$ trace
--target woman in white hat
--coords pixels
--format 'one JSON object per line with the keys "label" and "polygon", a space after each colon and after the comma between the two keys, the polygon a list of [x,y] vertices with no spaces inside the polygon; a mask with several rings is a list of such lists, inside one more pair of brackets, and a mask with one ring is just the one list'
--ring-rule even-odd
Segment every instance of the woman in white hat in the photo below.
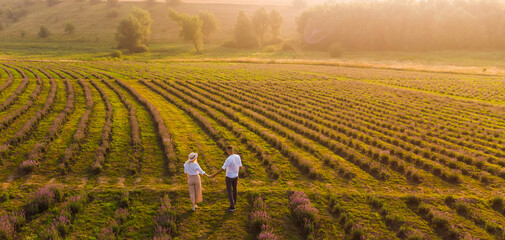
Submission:
{"label": "woman in white hat", "polygon": [[208,177],[210,176],[203,171],[197,162],[198,153],[190,153],[188,157],[188,161],[185,162],[184,166],[184,170],[186,174],[188,182],[191,201],[193,205],[193,211],[198,207],[196,203],[203,201],[200,174],[205,175]]}

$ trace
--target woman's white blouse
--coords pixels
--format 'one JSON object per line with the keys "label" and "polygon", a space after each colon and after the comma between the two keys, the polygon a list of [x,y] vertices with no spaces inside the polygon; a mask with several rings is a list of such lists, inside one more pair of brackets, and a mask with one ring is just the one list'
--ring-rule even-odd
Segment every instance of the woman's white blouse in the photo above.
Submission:
{"label": "woman's white blouse", "polygon": [[201,168],[198,163],[195,163],[187,161],[184,165],[184,172],[190,175],[197,175],[199,173],[203,175],[205,173]]}

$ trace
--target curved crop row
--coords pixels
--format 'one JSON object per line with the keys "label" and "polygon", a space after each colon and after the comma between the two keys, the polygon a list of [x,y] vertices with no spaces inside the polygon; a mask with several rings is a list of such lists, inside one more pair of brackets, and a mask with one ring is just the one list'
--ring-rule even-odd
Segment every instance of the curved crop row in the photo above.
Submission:
{"label": "curved crop row", "polygon": [[476,226],[477,226],[485,230],[489,233],[496,236],[499,239],[503,239],[505,236],[505,228],[501,227],[498,223],[492,220],[486,220],[475,211],[466,203],[465,199],[457,199],[449,194],[444,200],[445,204],[454,210],[461,216],[474,222]]}
{"label": "curved crop row", "polygon": [[[283,136],[285,136],[296,144],[316,157],[325,160],[323,161],[331,166],[337,166],[336,161],[331,158],[325,156],[321,156],[318,150],[311,144],[296,134],[291,133],[285,130],[276,123],[272,123],[268,120],[272,118],[267,118],[251,110],[244,109],[252,106],[248,102],[240,101],[226,97],[218,92],[208,89],[204,89],[208,92],[225,98],[228,101],[221,103],[234,110],[254,119],[254,120],[268,128],[269,128]],[[322,142],[330,145],[329,149],[333,152],[352,163],[371,175],[378,179],[385,180],[388,178],[388,174],[378,165],[371,162],[364,156],[352,149],[347,149],[348,147],[333,140],[331,144],[327,141],[322,141],[322,139],[330,140],[319,134],[313,134],[314,138],[318,139]],[[202,91],[199,91],[193,88],[191,91],[197,92],[201,95],[215,102],[221,102],[213,96]],[[299,133],[296,129],[305,127],[301,126],[289,125],[289,129]],[[352,177],[353,176],[347,173],[348,177]],[[192,94],[189,90],[186,94]],[[338,171],[346,172],[344,169]],[[230,102],[236,104],[236,105],[229,104]],[[292,127],[296,127],[293,130]],[[283,126],[287,125],[281,124]]]}
{"label": "curved crop row", "polygon": [[160,138],[163,148],[164,156],[167,161],[167,169],[169,173],[174,171],[174,165],[177,161],[177,157],[175,153],[173,143],[170,137],[169,133],[167,129],[164,121],[158,109],[132,87],[127,84],[123,81],[116,79],[115,81],[129,92],[141,103],[148,109],[154,121],[157,131],[158,137]]}
{"label": "curved crop row", "polygon": [[92,167],[93,171],[97,172],[101,172],[106,159],[106,155],[109,150],[110,146],[111,139],[112,133],[112,125],[113,109],[109,99],[106,93],[97,83],[90,79],[90,82],[98,91],[102,98],[106,108],[106,117],[104,125],[102,131],[100,143],[100,146],[96,152],[94,162]]}
{"label": "curved crop row", "polygon": [[[272,178],[277,179],[280,175],[279,169],[261,147],[250,140],[238,129],[232,124],[232,122],[224,118],[218,116],[215,111],[193,99],[188,98],[188,96],[175,92],[169,91],[186,103],[205,112],[220,124],[224,126],[232,132],[243,143],[254,153],[258,155],[265,165],[269,166],[268,171]],[[190,116],[197,120],[202,127],[213,139],[222,150],[225,150],[227,145],[222,137],[221,133],[211,126],[207,119],[203,117],[193,109],[177,102],[173,96],[161,91],[152,84],[143,80],[139,80],[147,87],[163,96],[167,100],[186,112]],[[158,83],[157,81],[153,83],[167,91],[170,90]]]}
{"label": "curved crop row", "polygon": [[[436,160],[449,168],[461,170],[463,174],[486,183],[490,180],[486,175],[479,175],[472,173],[472,169],[455,162],[455,160],[464,162],[466,164],[473,165],[482,170],[501,177],[505,177],[505,172],[501,173],[497,168],[485,167],[483,161],[475,160],[468,156],[455,154],[442,148],[440,151],[440,145],[423,140],[427,136],[423,136],[417,141],[412,141],[409,129],[401,130],[402,134],[391,133],[393,128],[397,129],[391,125],[383,129],[384,123],[378,123],[376,118],[372,116],[366,117],[355,117],[357,111],[364,115],[367,110],[356,111],[356,109],[352,110],[346,110],[345,107],[340,107],[338,112],[332,111],[325,109],[321,110],[325,105],[310,104],[310,109],[303,110],[306,106],[300,106],[297,101],[289,96],[282,97],[282,105],[276,96],[264,95],[265,90],[259,93],[257,90],[253,91],[254,95],[246,94],[251,97],[262,96],[278,103],[279,104],[275,104],[297,116],[303,116],[300,121],[306,121],[302,118],[310,119],[316,123],[326,126],[329,130],[333,129],[349,136],[359,136],[360,139],[364,138],[366,143],[372,142],[376,146],[390,150],[391,155],[396,155],[397,158],[402,158],[409,155],[413,149],[414,154],[427,159]],[[308,124],[313,129],[319,129],[319,126]],[[266,104],[272,104],[272,103],[261,99]],[[284,105],[288,105],[292,108],[287,109]],[[298,119],[293,116],[289,119]],[[453,145],[447,148],[454,148]]]}
{"label": "curved crop row", "polygon": [[430,207],[422,203],[422,200],[415,196],[407,196],[405,199],[406,204],[411,208],[411,210],[417,214],[431,224],[431,226],[440,237],[444,239],[449,240],[460,239],[461,234],[457,231],[454,227],[444,215],[431,209]]}
{"label": "curved crop row", "polygon": [[64,154],[60,160],[60,170],[62,174],[66,174],[67,170],[68,170],[70,165],[70,161],[74,158],[75,153],[78,152],[81,147],[82,142],[85,138],[87,134],[89,126],[90,117],[93,112],[94,108],[94,103],[92,93],[87,83],[83,79],[78,79],[78,83],[80,84],[83,89],[85,97],[86,103],[86,109],[81,117],[76,130],[74,134],[69,147],[65,150]]}
{"label": "curved crop row", "polygon": [[[345,130],[346,126],[359,132],[353,133],[354,130],[350,130],[353,135],[359,135],[361,131],[367,136],[372,136],[386,142],[402,148],[408,151],[414,150],[415,153],[424,157],[432,159],[437,159],[442,163],[452,168],[457,168],[461,170],[463,174],[471,176],[475,179],[479,179],[479,176],[471,173],[469,169],[454,163],[451,158],[455,159],[469,165],[474,165],[479,169],[484,170],[496,175],[505,177],[505,173],[500,173],[497,168],[485,166],[483,160],[475,160],[469,156],[453,153],[442,148],[440,140],[432,139],[432,134],[428,133],[427,135],[419,136],[419,139],[412,139],[412,134],[417,137],[418,133],[414,133],[409,129],[402,129],[401,134],[396,134],[397,128],[383,122],[375,116],[360,117],[359,114],[364,115],[370,111],[363,109],[358,111],[355,109],[346,111],[345,107],[340,107],[338,112],[331,111],[327,109],[321,109],[327,105],[310,104],[310,109],[300,110],[300,108],[307,108],[306,106],[302,107],[298,104],[298,100],[292,99],[288,96],[283,96],[281,105],[278,99],[274,99],[278,97],[268,95],[266,98],[271,99],[279,104],[276,106],[280,106],[296,115],[303,115],[303,117],[308,118],[331,129],[341,131],[345,134],[349,134],[349,130]],[[265,97],[266,89],[260,92],[253,91],[254,96],[260,96]],[[447,148],[458,148],[455,146],[447,146]],[[292,107],[288,110],[285,105]]]}
{"label": "curved crop row", "polygon": [[396,236],[401,239],[417,239],[424,237],[418,233],[409,226],[403,217],[392,212],[390,209],[386,208],[385,204],[383,200],[377,197],[373,196],[369,196],[367,200],[368,203],[374,211],[381,215],[383,221],[388,228],[392,231],[396,232]]}
{"label": "curved crop row", "polygon": [[55,80],[51,78],[51,88],[49,93],[44,104],[43,108],[40,110],[23,125],[7,142],[0,146],[0,155],[4,154],[8,151],[10,147],[19,143],[22,139],[26,138],[31,131],[35,129],[40,120],[47,115],[54,104],[56,97],[57,86]]}
{"label": "curved crop row", "polygon": [[[456,145],[465,148],[471,147],[481,152],[477,154],[489,154],[482,152],[482,147],[469,143],[463,139],[463,135],[472,135],[472,141],[481,143],[485,140],[479,140],[480,138],[487,139],[480,133],[494,133],[495,136],[499,136],[497,130],[485,129],[473,130],[473,129],[482,127],[483,123],[469,125],[468,120],[459,120],[458,117],[464,109],[460,109],[460,107],[450,107],[451,112],[445,113],[444,117],[439,116],[441,109],[428,106],[424,103],[419,107],[415,106],[424,99],[417,101],[408,100],[406,104],[404,99],[393,101],[387,99],[366,99],[366,101],[360,101],[351,96],[342,97],[338,97],[331,101],[325,101],[321,100],[323,94],[318,93],[318,99],[299,91],[291,93],[299,97],[293,102],[298,103],[301,99],[309,101],[311,106],[318,106],[327,110],[333,113],[332,108],[338,108],[345,111],[347,106],[351,106],[350,113],[338,114],[340,117],[364,115],[363,120],[374,120],[381,119],[387,122],[386,127],[396,129],[395,125],[402,123],[407,126],[416,125],[420,126],[412,129],[403,128],[402,133],[412,133],[406,136],[409,139],[415,136],[415,141],[425,139],[425,135],[429,133],[429,140],[434,142],[436,146],[444,146],[448,143]],[[484,144],[485,151],[500,157],[505,154],[497,152],[498,147],[497,143]],[[481,112],[477,119],[487,119],[490,115],[481,115]],[[439,124],[441,132],[438,132],[431,126]],[[270,90],[261,89],[273,95],[278,94]],[[395,114],[399,111],[403,113],[400,115]],[[289,93],[283,98],[289,98]],[[424,117],[427,113],[430,118]],[[426,132],[420,131],[421,127]],[[422,111],[423,115],[417,113]],[[447,146],[447,148],[452,148],[452,146]]]}
{"label": "curved crop row", "polygon": [[32,149],[28,155],[27,160],[23,161],[20,165],[20,170],[25,173],[31,172],[35,167],[39,165],[38,160],[42,158],[48,144],[53,140],[60,130],[62,125],[68,120],[68,116],[73,112],[75,105],[75,94],[73,86],[67,78],[65,81],[66,85],[66,89],[67,95],[66,104],[64,108],[56,117],[53,121],[43,141],[37,143]]}
{"label": "curved crop row", "polygon": [[142,141],[140,133],[139,121],[136,115],[136,110],[132,103],[125,98],[121,91],[108,80],[102,79],[103,82],[118,95],[121,102],[125,105],[128,110],[129,114],[129,120],[131,131],[132,143],[133,153],[132,160],[128,168],[131,174],[135,174],[140,169],[142,160],[142,153],[143,149],[142,145]]}
{"label": "curved crop row", "polygon": [[349,239],[356,240],[366,239],[366,236],[362,226],[360,224],[356,218],[345,210],[343,204],[340,199],[339,199],[334,195],[330,194],[329,197],[329,204],[328,202],[329,211],[333,217],[337,219],[337,220],[341,225],[345,232],[349,237]]}
{"label": "curved crop row", "polygon": [[[187,95],[205,104],[206,105],[199,105],[196,101],[187,100],[211,115],[217,120],[232,130],[236,134],[241,134],[238,129],[234,130],[232,123],[224,119],[217,116],[212,109],[206,106],[207,105],[211,106],[224,114],[231,119],[246,127],[256,134],[260,136],[270,144],[277,148],[281,153],[285,154],[288,159],[305,174],[309,177],[315,179],[322,179],[322,174],[317,170],[315,168],[311,162],[295,152],[290,150],[289,146],[274,135],[268,132],[264,131],[250,123],[241,119],[232,111],[218,104],[214,104],[205,100],[199,96],[183,89],[177,88],[173,88],[185,94],[178,93],[168,88],[164,87],[164,89],[180,97]],[[175,87],[168,82],[164,82],[169,86]],[[251,142],[250,146],[255,147]],[[268,161],[266,157],[263,161]]]}
{"label": "curved crop row", "polygon": [[41,79],[37,77],[37,84],[34,90],[30,96],[27,102],[21,107],[17,109],[13,112],[9,112],[5,117],[0,120],[0,131],[4,129],[5,129],[17,119],[24,113],[32,107],[39,95],[42,89],[43,83]]}
{"label": "curved crop row", "polygon": [[0,88],[0,93],[8,87],[14,82],[14,78],[11,72],[6,69],[7,68],[1,67],[0,68],[7,72],[9,76],[8,77],[8,78],[5,83],[1,85]]}
{"label": "curved crop row", "polygon": [[[354,155],[345,153],[346,149],[349,151],[359,152],[368,157],[391,167],[391,169],[403,175],[408,179],[414,182],[421,182],[422,178],[416,169],[408,166],[407,162],[423,167],[425,170],[430,171],[444,180],[453,183],[460,182],[455,173],[449,172],[419,157],[412,157],[410,153],[400,155],[401,151],[392,151],[395,149],[389,144],[384,143],[378,144],[380,140],[372,140],[369,136],[357,138],[357,134],[340,134],[330,129],[323,130],[320,126],[307,119],[304,119],[284,111],[266,106],[253,99],[248,96],[227,90],[220,89],[220,92],[214,91],[213,93],[218,94],[230,101],[234,101],[238,104],[255,111],[288,127],[308,138],[313,140],[327,147],[337,154],[344,158]],[[370,172],[373,161],[363,158],[370,163],[364,165],[364,170]],[[391,158],[390,151],[398,154],[395,158]],[[341,149],[332,146],[343,145]],[[204,89],[210,92],[214,90],[206,88]],[[353,157],[347,160],[353,161]],[[371,145],[372,141],[376,144]],[[362,165],[362,163],[357,164]]]}
{"label": "curved crop row", "polygon": [[27,86],[29,83],[29,82],[28,78],[24,78],[23,80],[13,93],[1,104],[0,105],[0,112],[3,111],[13,104],[16,101],[20,94],[21,94],[25,91]]}

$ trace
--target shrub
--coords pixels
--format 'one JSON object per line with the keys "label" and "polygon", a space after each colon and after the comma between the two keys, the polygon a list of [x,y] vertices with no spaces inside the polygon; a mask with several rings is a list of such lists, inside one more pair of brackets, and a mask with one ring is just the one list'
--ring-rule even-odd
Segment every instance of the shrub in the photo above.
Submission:
{"label": "shrub", "polygon": [[42,231],[41,231],[39,235],[40,239],[46,240],[59,239],[60,239],[58,231],[55,227],[55,226],[51,224],[52,225],[50,225]]}
{"label": "shrub", "polygon": [[342,44],[338,43],[334,43],[328,48],[328,52],[331,58],[337,58],[341,57],[344,51]]}
{"label": "shrub", "polygon": [[303,229],[307,236],[311,236],[315,228],[314,224],[318,218],[318,210],[310,205],[310,201],[307,197],[304,192],[293,192],[289,197],[289,206],[291,210],[293,216],[298,223]]}
{"label": "shrub", "polygon": [[140,53],[149,52],[149,50],[147,46],[142,44],[136,46],[131,50],[135,53]]}
{"label": "shrub", "polygon": [[110,57],[115,58],[121,58],[122,56],[122,52],[119,50],[115,50],[110,53]]}
{"label": "shrub", "polygon": [[452,195],[447,196],[444,200],[444,201],[447,205],[452,206],[452,204],[454,204],[456,200]]}
{"label": "shrub", "polygon": [[24,225],[26,221],[25,219],[25,215],[23,211],[15,211],[8,215],[0,216],[0,239],[11,239],[14,235],[15,231],[20,230],[20,228]]}
{"label": "shrub", "polygon": [[171,204],[170,200],[167,195],[163,195],[165,196],[161,199],[161,205],[155,218],[155,226],[154,235],[155,239],[171,239],[171,235],[172,236],[177,234],[177,216],[175,210]]}
{"label": "shrub", "polygon": [[47,38],[50,34],[50,33],[49,29],[45,26],[40,26],[38,35],[40,39],[41,38]]}
{"label": "shrub", "polygon": [[448,220],[445,218],[436,215],[435,214],[431,220],[431,221],[437,229],[444,230],[448,230],[450,225]]}
{"label": "shrub", "polygon": [[456,202],[455,208],[457,213],[463,216],[468,216],[470,212],[469,208],[466,204],[459,202],[457,204]]}
{"label": "shrub", "polygon": [[110,226],[109,226],[101,229],[100,233],[98,235],[98,239],[105,240],[115,240],[116,238],[113,228]]}
{"label": "shrub", "polygon": [[408,195],[406,198],[406,203],[411,207],[418,207],[421,202],[421,200],[417,197],[413,195]]}
{"label": "shrub", "polygon": [[272,228],[266,225],[263,225],[261,229],[261,231],[257,238],[259,240],[277,240],[277,238],[275,234],[274,233]]}
{"label": "shrub", "polygon": [[8,192],[4,192],[0,194],[0,203],[6,202],[10,197]]}
{"label": "shrub", "polygon": [[36,161],[32,160],[25,160],[20,164],[19,168],[22,173],[25,174],[31,173],[37,166],[38,168],[38,163]]}
{"label": "shrub", "polygon": [[486,221],[485,227],[486,231],[492,234],[498,234],[496,235],[503,233],[503,229],[501,229],[499,225],[494,222],[488,221],[487,223]]}
{"label": "shrub", "polygon": [[65,25],[64,30],[67,33],[71,34],[71,33],[75,32],[75,25],[73,23],[69,22],[68,21]]}
{"label": "shrub", "polygon": [[492,198],[490,202],[491,202],[491,204],[492,208],[498,211],[501,211],[504,207],[505,206],[503,198],[499,197],[496,197]]}
{"label": "shrub", "polygon": [[121,208],[129,208],[130,204],[130,202],[129,193],[127,191],[122,193],[120,198],[119,201],[118,206]]}
{"label": "shrub", "polygon": [[86,200],[86,195],[81,195],[83,196],[73,196],[69,197],[67,205],[67,207],[69,211],[72,215],[74,215],[82,211],[84,207],[84,203]]}
{"label": "shrub", "polygon": [[129,216],[129,211],[126,209],[120,208],[116,210],[114,216],[115,220],[117,220],[120,224],[124,224],[125,223]]}
{"label": "shrub", "polygon": [[353,240],[359,240],[366,239],[363,228],[359,225],[357,224],[353,226],[350,233],[350,239]]}
{"label": "shrub", "polygon": [[387,214],[385,217],[385,222],[387,226],[393,227],[397,227],[403,224],[404,222],[404,220],[399,216],[391,214]]}
{"label": "shrub", "polygon": [[374,196],[370,196],[369,198],[369,202],[372,207],[377,209],[381,209],[383,206],[383,202],[378,198]]}
{"label": "shrub", "polygon": [[269,214],[266,211],[262,210],[258,210],[251,212],[250,219],[253,232],[258,233],[260,232],[263,226],[268,225],[271,219]]}
{"label": "shrub", "polygon": [[49,185],[39,190],[33,194],[32,198],[25,207],[27,216],[30,216],[36,214],[41,213],[45,211],[53,204],[62,200],[61,192],[57,186],[53,185]]}

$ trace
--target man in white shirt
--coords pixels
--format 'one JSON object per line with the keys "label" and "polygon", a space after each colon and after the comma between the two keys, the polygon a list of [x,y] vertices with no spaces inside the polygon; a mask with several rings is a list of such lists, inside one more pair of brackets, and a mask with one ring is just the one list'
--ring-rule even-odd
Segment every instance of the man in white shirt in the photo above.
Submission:
{"label": "man in white shirt", "polygon": [[240,155],[234,154],[234,150],[232,146],[228,146],[226,150],[229,156],[226,160],[222,168],[217,172],[210,176],[213,177],[218,174],[225,170],[226,170],[226,184],[228,196],[230,203],[230,207],[227,211],[231,212],[236,210],[235,209],[237,198],[237,184],[238,180],[239,170],[242,166]]}

